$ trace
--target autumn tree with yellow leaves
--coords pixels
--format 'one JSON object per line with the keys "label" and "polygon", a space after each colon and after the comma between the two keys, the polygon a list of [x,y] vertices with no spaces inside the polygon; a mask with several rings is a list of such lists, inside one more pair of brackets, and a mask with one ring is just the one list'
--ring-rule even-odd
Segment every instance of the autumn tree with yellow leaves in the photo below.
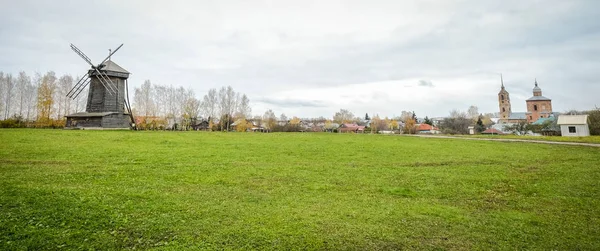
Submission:
{"label": "autumn tree with yellow leaves", "polygon": [[38,88],[37,102],[38,118],[37,123],[36,123],[38,127],[46,127],[53,126],[53,122],[51,116],[53,112],[54,98],[54,93],[57,85],[56,81],[57,79],[54,72],[51,71],[44,75],[41,82],[40,86]]}

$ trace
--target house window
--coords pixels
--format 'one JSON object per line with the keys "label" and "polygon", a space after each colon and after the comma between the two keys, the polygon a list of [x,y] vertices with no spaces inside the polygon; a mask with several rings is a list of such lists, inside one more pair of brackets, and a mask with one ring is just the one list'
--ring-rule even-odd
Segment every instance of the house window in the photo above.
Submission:
{"label": "house window", "polygon": [[546,106],[544,105],[542,105],[542,109],[543,111],[546,110]]}
{"label": "house window", "polygon": [[504,100],[502,100],[502,104],[504,104]]}
{"label": "house window", "polygon": [[532,120],[532,116],[530,116],[530,120]]}
{"label": "house window", "polygon": [[576,127],[574,126],[570,126],[568,127],[569,133],[576,133]]}
{"label": "house window", "polygon": [[534,105],[534,111],[537,111],[538,110],[537,105]]}
{"label": "house window", "polygon": [[505,112],[505,108],[503,106],[502,111],[503,112]]}
{"label": "house window", "polygon": [[501,95],[501,99],[504,100],[504,95]]}

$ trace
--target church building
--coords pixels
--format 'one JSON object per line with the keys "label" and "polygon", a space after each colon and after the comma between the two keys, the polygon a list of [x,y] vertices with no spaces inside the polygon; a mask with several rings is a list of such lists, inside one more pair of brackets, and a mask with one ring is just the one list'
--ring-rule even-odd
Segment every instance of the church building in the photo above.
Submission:
{"label": "church building", "polygon": [[543,96],[541,89],[538,85],[537,80],[535,80],[535,86],[533,89],[533,96],[526,100],[527,112],[512,112],[510,96],[503,83],[502,75],[501,77],[501,89],[498,94],[499,110],[500,112],[499,123],[503,124],[512,123],[518,123],[523,122],[532,123],[541,118],[547,118],[553,115],[552,108],[551,99]]}
{"label": "church building", "polygon": [[528,123],[532,123],[536,121],[540,118],[548,118],[552,113],[552,104],[550,99],[546,97],[542,96],[542,91],[538,84],[536,79],[535,81],[535,86],[533,89],[533,96],[526,100],[527,108],[527,119]]}

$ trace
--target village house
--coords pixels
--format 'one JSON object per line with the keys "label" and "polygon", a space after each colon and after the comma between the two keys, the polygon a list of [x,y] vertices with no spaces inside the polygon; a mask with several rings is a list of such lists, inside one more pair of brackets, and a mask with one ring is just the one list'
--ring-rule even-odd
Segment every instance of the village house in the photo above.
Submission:
{"label": "village house", "polygon": [[345,123],[339,126],[341,127],[338,128],[338,132],[343,133],[353,132],[356,133],[364,133],[365,127],[366,126],[360,126],[356,124]]}
{"label": "village house", "polygon": [[209,126],[210,123],[206,120],[198,120],[197,123],[193,124],[192,126],[193,130],[200,131],[208,131],[210,129]]}
{"label": "village house", "polygon": [[416,125],[416,131],[421,134],[439,134],[440,132],[438,128],[427,124],[421,123],[423,124],[420,124]]}

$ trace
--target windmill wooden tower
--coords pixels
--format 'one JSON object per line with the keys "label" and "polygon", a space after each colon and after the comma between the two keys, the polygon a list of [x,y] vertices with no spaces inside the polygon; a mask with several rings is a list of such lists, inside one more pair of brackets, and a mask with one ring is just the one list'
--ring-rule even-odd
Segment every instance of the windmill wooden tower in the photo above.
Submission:
{"label": "windmill wooden tower", "polygon": [[130,73],[112,61],[111,57],[124,45],[122,44],[110,53],[103,61],[96,65],[79,49],[75,45],[71,44],[71,49],[87,62],[92,67],[87,72],[74,86],[66,96],[74,99],[89,85],[88,97],[86,108],[86,112],[83,112],[67,115],[66,128],[69,129],[129,129],[134,127],[134,120],[128,100],[128,85],[127,80]]}

